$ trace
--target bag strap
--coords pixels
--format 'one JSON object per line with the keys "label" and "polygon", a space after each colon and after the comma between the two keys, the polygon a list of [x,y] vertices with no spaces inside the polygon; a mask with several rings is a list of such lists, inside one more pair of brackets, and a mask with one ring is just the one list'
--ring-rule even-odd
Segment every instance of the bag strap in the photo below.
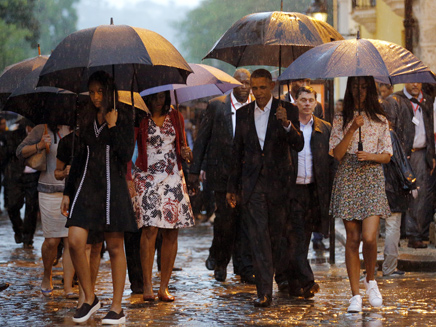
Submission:
{"label": "bag strap", "polygon": [[[48,134],[47,125],[48,124],[44,124],[44,132],[43,136],[44,135]],[[46,144],[46,153],[47,155],[50,151],[50,149],[48,144]]]}

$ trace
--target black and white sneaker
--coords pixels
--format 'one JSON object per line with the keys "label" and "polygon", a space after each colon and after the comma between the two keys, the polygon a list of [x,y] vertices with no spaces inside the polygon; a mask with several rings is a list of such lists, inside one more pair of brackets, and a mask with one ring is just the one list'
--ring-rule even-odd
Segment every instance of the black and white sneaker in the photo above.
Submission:
{"label": "black and white sneaker", "polygon": [[124,314],[122,309],[119,314],[113,311],[109,311],[107,315],[102,319],[102,324],[105,325],[109,325],[124,324],[126,321],[125,315]]}
{"label": "black and white sneaker", "polygon": [[89,303],[84,303],[80,308],[76,310],[76,312],[72,320],[76,323],[81,323],[87,321],[93,313],[97,311],[101,306],[101,305],[97,297],[96,295],[92,305],[87,304]]}

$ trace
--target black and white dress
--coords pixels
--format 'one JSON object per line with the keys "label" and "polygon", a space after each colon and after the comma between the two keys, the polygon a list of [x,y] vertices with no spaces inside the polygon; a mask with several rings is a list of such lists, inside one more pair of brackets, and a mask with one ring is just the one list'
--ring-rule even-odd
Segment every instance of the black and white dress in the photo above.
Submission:
{"label": "black and white dress", "polygon": [[74,158],[64,194],[70,196],[70,211],[66,226],[78,226],[90,230],[112,232],[137,231],[132,204],[128,190],[126,179],[127,162],[131,159],[134,147],[134,132],[132,115],[123,110],[119,110],[118,120],[116,126],[109,129],[106,123],[99,126],[96,119],[82,130],[80,139],[82,143],[80,153]]}

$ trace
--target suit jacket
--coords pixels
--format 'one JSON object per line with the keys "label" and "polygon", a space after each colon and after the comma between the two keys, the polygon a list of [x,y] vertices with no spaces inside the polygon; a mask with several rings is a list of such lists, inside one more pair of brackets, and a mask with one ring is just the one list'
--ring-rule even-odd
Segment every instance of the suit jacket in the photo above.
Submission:
{"label": "suit jacket", "polygon": [[[413,107],[403,91],[400,91],[395,93],[386,99],[387,104],[384,105],[388,120],[393,124],[393,128],[407,156],[410,156],[415,135],[415,126],[412,120],[414,116],[413,111]],[[433,103],[430,98],[430,97],[424,94],[424,98],[421,104],[426,135],[426,160],[428,167],[432,168],[435,155],[435,149],[433,113]]]}
{"label": "suit jacket", "polygon": [[246,204],[252,193],[260,174],[261,170],[268,182],[265,192],[270,194],[272,200],[279,202],[288,199],[293,196],[292,191],[295,180],[295,176],[293,172],[294,167],[291,155],[291,149],[297,151],[301,151],[304,146],[304,139],[299,127],[299,119],[298,108],[290,103],[284,102],[282,105],[286,108],[288,118],[292,123],[291,130],[287,132],[280,121],[276,119],[275,114],[280,101],[274,98],[271,107],[263,151],[261,148],[256,130],[254,115],[255,101],[240,108],[237,112],[237,117],[236,131],[233,148],[232,168],[230,174],[229,181],[227,189],[229,193],[237,193],[240,185],[241,189],[242,202]]}
{"label": "suit jacket", "polygon": [[193,155],[194,159],[190,167],[190,173],[199,174],[204,160],[206,160],[207,184],[214,191],[226,192],[227,188],[227,183],[229,174],[232,155],[233,137],[231,101],[231,94],[215,98],[210,101],[202,118],[201,122],[194,145]]}
{"label": "suit jacket", "polygon": [[[310,146],[312,154],[313,166],[313,171],[319,203],[318,202],[319,207],[315,208],[319,214],[314,215],[313,227],[312,230],[318,232],[328,235],[329,227],[329,207],[332,184],[334,172],[334,168],[333,157],[329,155],[329,141],[331,130],[331,124],[313,115],[313,122],[311,140]],[[295,165],[295,180],[298,173],[298,152],[292,149],[292,158]]]}

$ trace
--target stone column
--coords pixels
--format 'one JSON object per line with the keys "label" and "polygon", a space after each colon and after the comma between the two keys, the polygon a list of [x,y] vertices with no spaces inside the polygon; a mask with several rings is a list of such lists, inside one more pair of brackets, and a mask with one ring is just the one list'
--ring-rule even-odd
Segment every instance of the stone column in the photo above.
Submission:
{"label": "stone column", "polygon": [[416,20],[417,29],[416,27],[417,37],[416,35],[417,42],[414,53],[420,59],[434,72],[436,72],[436,18],[435,20],[436,12],[436,1],[432,0],[415,0],[413,6],[414,16]]}

